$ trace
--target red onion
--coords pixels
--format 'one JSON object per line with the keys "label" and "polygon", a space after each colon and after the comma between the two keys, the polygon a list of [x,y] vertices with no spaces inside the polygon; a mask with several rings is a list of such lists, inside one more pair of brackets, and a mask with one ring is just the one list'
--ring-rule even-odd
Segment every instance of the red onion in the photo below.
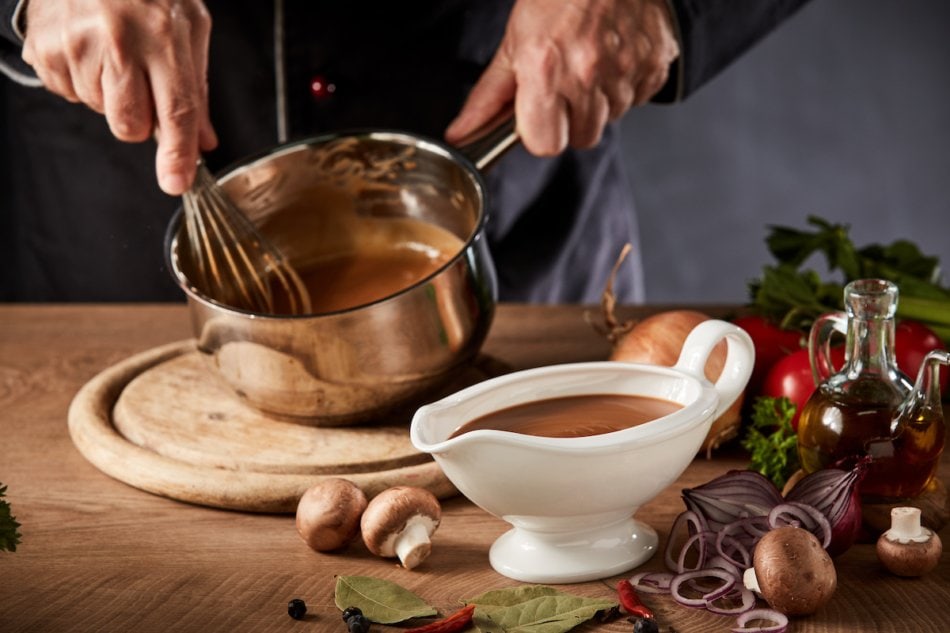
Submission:
{"label": "red onion", "polygon": [[868,469],[869,460],[863,459],[857,462],[852,469],[847,471],[834,468],[818,470],[802,478],[787,495],[787,501],[799,502],[814,507],[826,517],[831,527],[831,542],[826,548],[830,555],[834,557],[844,552],[855,542],[861,527],[861,505],[859,493],[859,487]]}
{"label": "red onion", "polygon": [[[799,525],[815,535],[831,555],[842,552],[853,543],[861,520],[858,486],[867,468],[867,461],[862,461],[851,470],[825,469],[804,477],[784,499],[770,480],[753,471],[731,471],[701,486],[683,490],[683,499],[688,509],[676,517],[665,549],[664,560],[672,575],[659,572],[645,572],[632,577],[631,584],[647,593],[664,593],[667,589],[678,603],[692,607],[701,607],[720,615],[738,615],[736,633],[782,633],[787,629],[788,617],[772,609],[755,609],[756,596],[741,584],[743,570],[751,565],[753,551],[761,537],[771,530],[787,525]],[[707,588],[700,580],[712,578],[722,580],[721,584]],[[769,620],[774,625],[745,627],[754,620]],[[699,594],[697,598],[683,595],[686,588]],[[696,560],[688,565],[687,558],[695,551]]]}
{"label": "red onion", "polygon": [[754,471],[741,471],[733,470],[703,485],[690,489],[683,489],[682,495],[687,508],[702,516],[710,529],[717,532],[725,525],[742,518],[766,515],[776,505],[783,502],[780,492],[769,479]]}
{"label": "red onion", "polygon": [[[777,611],[770,609],[754,609],[744,613],[737,618],[737,628],[732,629],[733,633],[785,633],[788,623],[788,617]],[[746,627],[746,624],[755,620],[767,620],[775,623],[770,626]]]}

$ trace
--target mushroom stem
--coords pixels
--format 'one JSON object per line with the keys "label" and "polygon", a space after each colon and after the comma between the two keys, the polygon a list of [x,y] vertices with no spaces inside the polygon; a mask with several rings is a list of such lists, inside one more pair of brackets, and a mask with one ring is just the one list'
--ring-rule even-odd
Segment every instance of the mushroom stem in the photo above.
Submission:
{"label": "mushroom stem", "polygon": [[919,508],[913,507],[900,507],[892,509],[891,514],[892,521],[891,528],[885,532],[885,536],[888,540],[903,543],[919,543],[924,542],[931,538],[931,530],[921,527],[921,512]]}
{"label": "mushroom stem", "polygon": [[412,569],[424,560],[431,553],[431,544],[429,537],[432,521],[421,515],[417,515],[411,518],[407,523],[405,528],[397,537],[394,544],[394,549],[397,556],[406,569]]}
{"label": "mushroom stem", "polygon": [[757,594],[761,595],[762,592],[758,582],[754,567],[750,567],[745,570],[743,574],[743,583],[745,587]]}

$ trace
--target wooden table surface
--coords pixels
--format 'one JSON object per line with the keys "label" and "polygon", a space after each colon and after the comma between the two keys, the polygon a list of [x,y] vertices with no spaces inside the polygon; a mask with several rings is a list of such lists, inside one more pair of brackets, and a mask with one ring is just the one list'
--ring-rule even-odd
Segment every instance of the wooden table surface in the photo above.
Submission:
{"label": "wooden table surface", "polygon": [[[181,305],[67,306],[0,305],[0,482],[8,486],[7,499],[21,524],[22,542],[15,553],[0,552],[0,632],[29,631],[346,631],[332,599],[336,575],[367,575],[392,580],[413,591],[444,613],[455,609],[460,600],[486,591],[520,584],[493,572],[486,554],[492,541],[508,527],[460,497],[446,501],[443,525],[435,535],[433,555],[419,568],[411,572],[369,554],[359,541],[343,553],[328,555],[311,552],[298,537],[291,515],[256,515],[194,506],[145,493],[101,474],[76,451],[67,432],[66,411],[75,392],[98,372],[135,353],[191,336],[187,311]],[[945,553],[938,568],[925,578],[908,580],[890,576],[880,568],[871,545],[858,545],[836,560],[840,586],[831,604],[814,616],[792,620],[790,632],[903,631],[946,633],[950,630],[950,554]],[[606,357],[608,345],[584,320],[584,307],[501,306],[484,351],[517,368]],[[678,481],[636,514],[664,535],[681,509],[680,488],[701,484],[728,469],[746,465],[742,453],[734,449],[708,460],[698,457]],[[648,598],[666,632],[729,631],[735,620],[677,606],[668,597]],[[616,578],[561,587],[576,594],[613,598]],[[310,613],[304,622],[289,619],[285,605],[293,597],[305,599]],[[630,623],[620,620],[609,624],[581,626],[580,631],[630,631]],[[945,457],[939,476],[950,484],[950,461]],[[645,568],[661,569],[661,557],[655,556]],[[942,530],[943,541],[950,544],[950,529]],[[374,631],[399,630],[375,625]]]}

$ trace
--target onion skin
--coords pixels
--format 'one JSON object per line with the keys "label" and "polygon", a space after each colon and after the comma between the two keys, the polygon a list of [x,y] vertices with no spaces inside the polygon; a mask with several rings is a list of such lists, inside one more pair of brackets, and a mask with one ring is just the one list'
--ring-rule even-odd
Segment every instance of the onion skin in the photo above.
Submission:
{"label": "onion skin", "polygon": [[[631,327],[614,328],[614,346],[608,360],[649,364],[672,367],[678,359],[685,339],[695,326],[713,317],[694,310],[672,310],[658,313],[637,322]],[[714,421],[700,449],[708,455],[715,449],[738,434],[741,422],[740,414],[745,394],[740,394],[739,398],[718,418]],[[707,379],[714,383],[719,377],[726,359],[727,345],[723,340],[711,353],[705,371]]]}

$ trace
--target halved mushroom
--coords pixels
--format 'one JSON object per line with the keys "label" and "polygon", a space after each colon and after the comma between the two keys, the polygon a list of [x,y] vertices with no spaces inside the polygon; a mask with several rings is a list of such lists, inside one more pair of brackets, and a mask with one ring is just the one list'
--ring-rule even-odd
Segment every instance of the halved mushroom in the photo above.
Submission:
{"label": "halved mushroom", "polygon": [[407,486],[397,486],[384,491],[372,499],[363,514],[361,528],[364,543],[371,552],[382,557],[398,557],[405,569],[412,569],[428,557],[431,551],[430,536],[441,522],[441,508],[437,499],[432,493],[422,488]]}

